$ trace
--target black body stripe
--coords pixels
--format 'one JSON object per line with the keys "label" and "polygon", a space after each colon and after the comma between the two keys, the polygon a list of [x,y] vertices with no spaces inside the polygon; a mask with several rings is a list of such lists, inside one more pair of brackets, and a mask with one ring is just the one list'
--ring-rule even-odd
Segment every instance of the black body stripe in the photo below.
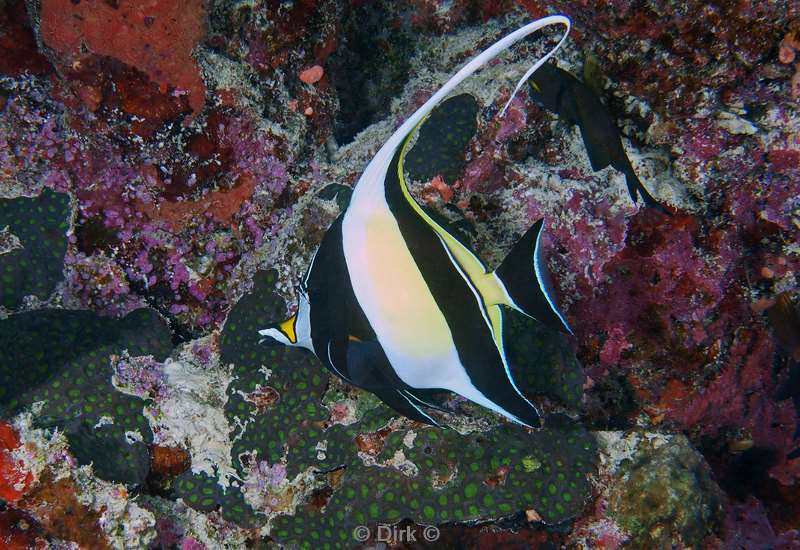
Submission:
{"label": "black body stripe", "polygon": [[[343,274],[338,268],[336,252],[341,242],[341,219],[337,219],[325,234],[315,256],[313,264],[307,276],[307,291],[309,295],[311,336],[314,349],[322,363],[335,373],[345,375],[349,382],[349,375],[346,371],[346,345],[347,311],[343,291],[346,284]],[[330,362],[336,365],[333,369]]]}
{"label": "black body stripe", "polygon": [[[393,370],[368,321],[354,294],[343,251],[342,236],[342,215],[340,215],[328,229],[317,251],[307,284],[310,306],[310,319],[312,343],[319,359],[327,368],[347,381],[364,389],[373,390],[384,388],[408,388]],[[351,334],[363,342],[350,342]],[[358,367],[355,372],[350,372],[353,365]]]}
{"label": "black body stripe", "polygon": [[402,236],[449,327],[461,362],[474,386],[487,397],[524,422],[533,426],[538,425],[539,416],[536,410],[517,393],[508,379],[501,358],[474,294],[453,263],[435,231],[422,219],[407,201],[402,191],[397,172],[401,148],[398,149],[388,169],[385,185],[385,198],[399,226]]}

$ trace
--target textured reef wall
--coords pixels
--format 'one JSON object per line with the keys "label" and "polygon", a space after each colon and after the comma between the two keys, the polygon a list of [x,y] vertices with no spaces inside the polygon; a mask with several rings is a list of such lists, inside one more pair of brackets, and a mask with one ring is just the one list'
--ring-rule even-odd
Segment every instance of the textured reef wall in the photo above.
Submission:
{"label": "textured reef wall", "polygon": [[[413,533],[421,545],[437,526],[435,548],[800,548],[800,197],[800,8],[792,1],[588,0],[214,1],[0,0],[0,543],[3,547],[162,548],[350,548],[383,542],[378,525],[394,525],[390,545],[410,547],[398,534]],[[435,113],[407,160],[414,193],[494,266],[529,225],[544,216],[546,256],[574,338],[558,338],[529,321],[511,316],[507,330],[516,378],[547,413],[543,431],[523,430],[455,397],[443,401],[445,431],[402,420],[372,397],[333,378],[308,354],[260,345],[254,331],[285,316],[295,282],[371,156],[398,125],[474,53],[532,18],[564,12],[575,26],[556,63],[589,85],[617,122],[635,172],[671,215],[632,204],[619,171],[593,171],[579,132],[520,92],[503,118],[497,116],[518,79],[554,34],[527,41],[462,85],[463,99]],[[359,542],[353,531],[363,524],[369,537]]]}

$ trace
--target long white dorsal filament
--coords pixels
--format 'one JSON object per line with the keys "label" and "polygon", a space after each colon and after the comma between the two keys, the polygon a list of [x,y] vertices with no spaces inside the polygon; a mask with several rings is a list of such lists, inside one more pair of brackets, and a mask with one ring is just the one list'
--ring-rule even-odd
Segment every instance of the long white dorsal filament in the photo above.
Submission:
{"label": "long white dorsal filament", "polygon": [[[561,16],[552,16],[539,20],[539,22],[549,19],[555,20],[559,19],[562,21],[554,21],[550,24],[561,23],[566,26],[566,30],[559,42],[554,48],[532,66],[519,80],[514,90],[502,109],[499,114],[500,117],[504,116],[507,109],[519,90],[535,71],[545,63],[561,46],[568,36],[571,28],[571,22],[567,17]],[[526,29],[527,26],[519,30],[518,32]],[[520,38],[525,37],[525,33]],[[536,23],[536,22],[530,24],[532,25]]]}
{"label": "long white dorsal filament", "polygon": [[551,25],[564,25],[566,29],[559,43],[529,69],[518,82],[513,92],[500,113],[501,117],[519,90],[528,78],[558,50],[566,39],[571,29],[571,22],[567,17],[559,15],[553,15],[534,21],[507,35],[482,52],[463,67],[452,77],[410,117],[396,131],[383,147],[393,152],[406,135],[426,116],[455,88],[468,77],[480,68],[520,40],[538,30]]}
{"label": "long white dorsal filament", "polygon": [[[536,31],[545,27],[555,25],[563,25],[566,29],[558,44],[532,66],[519,81],[515,89],[501,112],[501,116],[526,80],[559,49],[567,37],[571,28],[570,20],[566,16],[554,15],[534,21],[507,35],[482,52],[463,67],[453,76],[399,127],[382,146],[368,164],[355,187],[351,200],[351,205],[355,204],[363,197],[373,195],[382,200],[386,172],[397,149],[416,126],[422,120],[462,82],[480,68],[517,42]],[[349,224],[346,219],[343,228],[346,232]]]}

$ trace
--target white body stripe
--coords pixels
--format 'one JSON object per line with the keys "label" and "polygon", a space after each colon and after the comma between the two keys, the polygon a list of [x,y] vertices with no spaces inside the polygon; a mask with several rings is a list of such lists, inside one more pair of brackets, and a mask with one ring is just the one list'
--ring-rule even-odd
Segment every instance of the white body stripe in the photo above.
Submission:
{"label": "white body stripe", "polygon": [[[488,398],[473,385],[460,359],[447,322],[430,291],[403,238],[399,227],[383,196],[365,208],[351,204],[343,223],[344,251],[355,294],[397,376],[405,383],[414,388],[440,388],[452,391],[478,404],[523,424],[521,420]],[[348,233],[348,219],[357,230]],[[491,327],[487,320],[487,331]]]}

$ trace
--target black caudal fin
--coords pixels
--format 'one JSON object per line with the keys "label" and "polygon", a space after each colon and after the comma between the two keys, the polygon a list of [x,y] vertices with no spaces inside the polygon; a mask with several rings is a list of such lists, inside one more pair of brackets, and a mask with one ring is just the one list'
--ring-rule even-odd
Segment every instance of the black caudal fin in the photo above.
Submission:
{"label": "black caudal fin", "polygon": [[554,329],[573,334],[563,315],[559,310],[555,302],[548,270],[541,251],[541,237],[543,230],[543,219],[539,219],[515,245],[495,272],[504,285],[511,299],[510,306]]}
{"label": "black caudal fin", "polygon": [[637,194],[641,195],[643,201],[646,206],[654,209],[666,215],[671,217],[672,213],[668,210],[653,197],[652,196],[641,182],[631,167],[625,171],[626,184],[629,193],[634,203],[636,203],[638,199]]}

